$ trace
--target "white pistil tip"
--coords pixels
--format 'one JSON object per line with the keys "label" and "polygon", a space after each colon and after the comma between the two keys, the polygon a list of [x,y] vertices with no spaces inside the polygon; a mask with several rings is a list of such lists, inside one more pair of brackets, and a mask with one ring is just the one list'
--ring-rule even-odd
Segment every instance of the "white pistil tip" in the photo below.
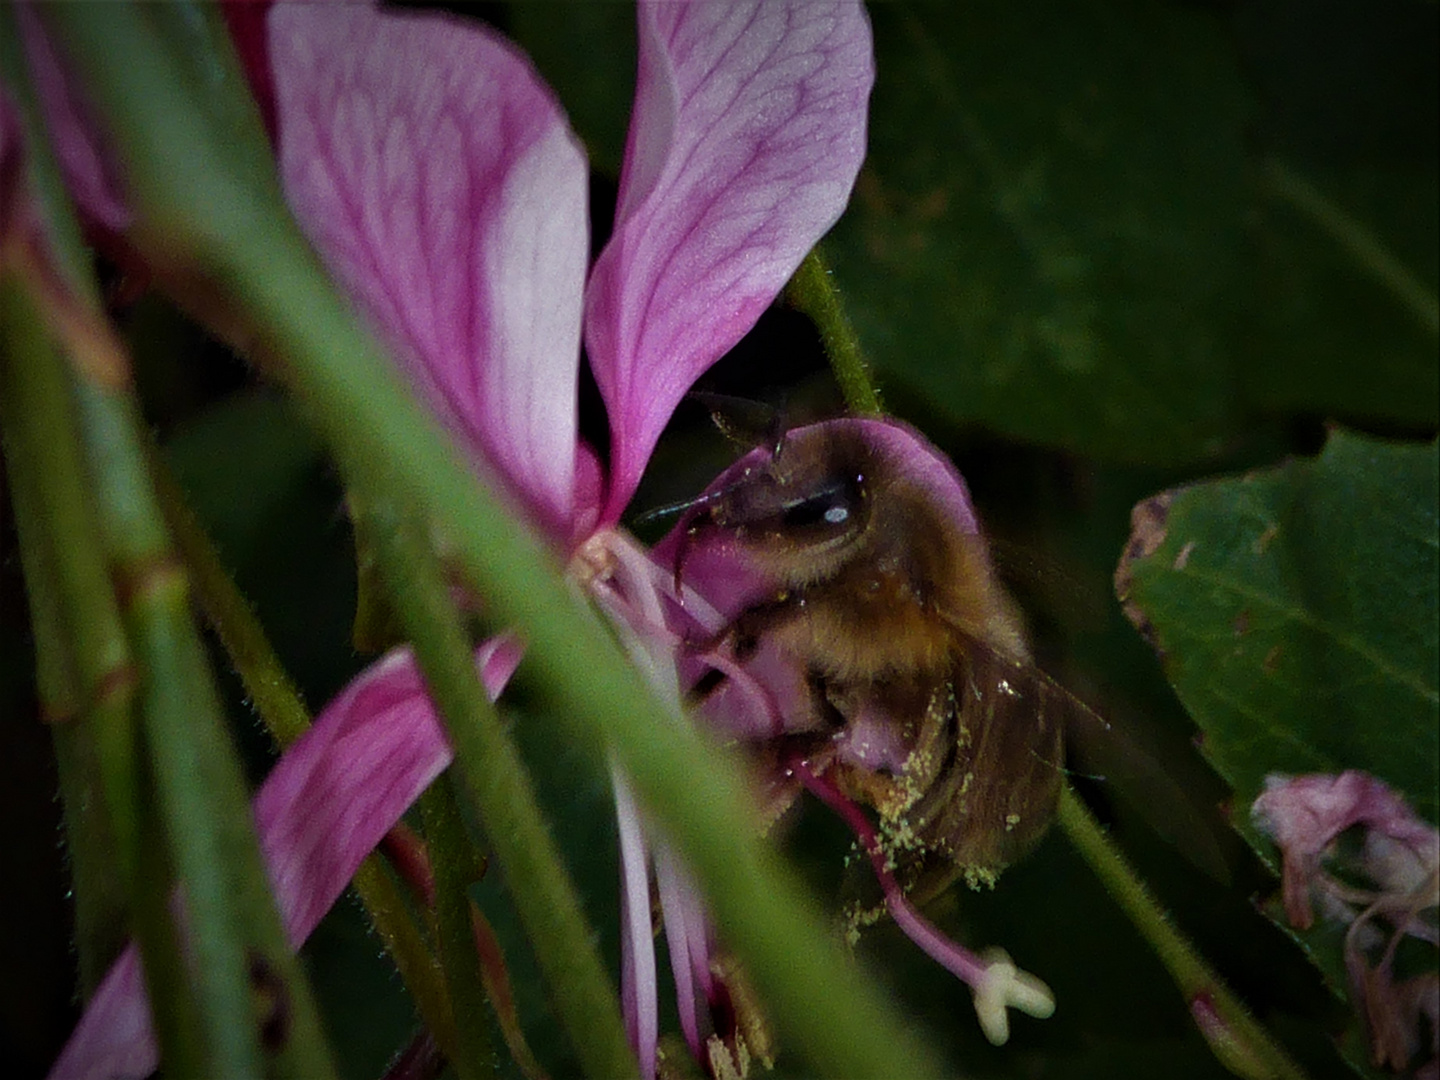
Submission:
{"label": "white pistil tip", "polygon": [[974,992],[974,1003],[979,1021],[986,1037],[994,1045],[1002,1045],[1008,1040],[1009,1032],[1007,1009],[1012,1007],[1036,1018],[1047,1018],[1054,1013],[1055,1001],[1051,991],[1039,978],[1017,969],[1004,950],[992,950],[986,954],[987,968]]}

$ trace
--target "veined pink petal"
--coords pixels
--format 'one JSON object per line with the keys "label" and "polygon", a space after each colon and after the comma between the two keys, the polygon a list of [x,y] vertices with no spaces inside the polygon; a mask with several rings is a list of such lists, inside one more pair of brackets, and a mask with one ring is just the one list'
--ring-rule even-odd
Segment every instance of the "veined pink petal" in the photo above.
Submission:
{"label": "veined pink petal", "polygon": [[[450,761],[450,750],[409,650],[396,650],[366,670],[320,713],[311,729],[282,756],[251,803],[258,837],[287,936],[294,947],[302,943],[346,887],[361,862]],[[111,968],[51,1071],[52,1080],[95,1080],[148,1076],[159,1064],[137,946],[131,944]],[[489,694],[496,697],[515,670],[523,650],[514,638],[496,638],[477,649],[476,659]]]}
{"label": "veined pink petal", "polygon": [[108,156],[86,107],[57,50],[27,3],[18,3],[13,6],[27,63],[49,138],[67,186],[79,209],[97,224],[118,232],[129,226],[132,214],[122,195],[114,163]]}
{"label": "veined pink petal", "polygon": [[496,471],[553,532],[570,539],[575,490],[579,329],[588,246],[587,163],[557,103],[521,53],[474,23],[448,16],[383,13],[369,6],[278,4],[269,16],[270,50],[276,85],[282,179],[291,207],[330,269],[448,425]]}
{"label": "veined pink petal", "polygon": [[733,3],[641,3],[639,9],[639,72],[614,233],[593,271],[586,302],[586,343],[611,419],[611,486],[603,522],[617,521],[672,410],[697,376],[744,335],[844,207],[864,154],[867,99],[874,75],[869,26],[861,4],[829,0],[745,0]]}

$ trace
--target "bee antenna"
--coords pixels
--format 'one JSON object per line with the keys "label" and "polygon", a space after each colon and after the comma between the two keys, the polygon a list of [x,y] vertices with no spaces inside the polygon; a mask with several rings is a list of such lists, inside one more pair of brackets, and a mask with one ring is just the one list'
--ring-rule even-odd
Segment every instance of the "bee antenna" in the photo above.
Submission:
{"label": "bee antenna", "polygon": [[763,401],[707,391],[692,390],[685,396],[708,410],[713,425],[732,443],[748,448],[758,443],[778,449],[779,437],[786,428],[784,404],[777,407]]}
{"label": "bee antenna", "polygon": [[1093,774],[1079,771],[1045,757],[1032,747],[1030,751],[1031,755],[1044,764],[1055,769],[1063,775],[1103,783],[1108,781],[1108,777],[1101,774]]}
{"label": "bee antenna", "polygon": [[714,495],[701,495],[692,498],[658,506],[637,514],[632,520],[633,525],[644,525],[673,516],[682,514],[686,511],[704,505],[713,500]]}

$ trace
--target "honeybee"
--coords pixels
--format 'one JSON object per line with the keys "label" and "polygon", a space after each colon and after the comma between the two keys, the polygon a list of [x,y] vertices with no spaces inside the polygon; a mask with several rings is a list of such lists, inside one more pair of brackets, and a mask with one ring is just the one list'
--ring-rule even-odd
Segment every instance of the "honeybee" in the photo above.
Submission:
{"label": "honeybee", "polygon": [[[990,879],[1039,839],[1052,817],[1060,786],[1063,716],[1077,703],[1032,664],[1022,617],[998,578],[960,476],[943,455],[909,427],[891,420],[849,418],[794,429],[731,468],[686,513],[675,558],[677,578],[700,549],[722,550],[748,568],[764,585],[701,650],[727,647],[739,665],[766,649],[799,675],[800,685],[770,743],[804,755],[851,799],[873,806],[897,871],[928,893],[963,873],[973,884]],[[697,697],[713,694],[718,677],[698,683]]]}

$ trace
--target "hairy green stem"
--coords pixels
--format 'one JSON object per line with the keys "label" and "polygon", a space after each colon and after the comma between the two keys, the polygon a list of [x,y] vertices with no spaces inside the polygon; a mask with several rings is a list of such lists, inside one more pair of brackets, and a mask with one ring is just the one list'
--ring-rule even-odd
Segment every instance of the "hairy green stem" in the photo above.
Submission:
{"label": "hairy green stem", "polygon": [[238,761],[234,755],[204,650],[190,613],[188,582],[171,549],[149,478],[137,408],[130,397],[83,383],[78,389],[81,419],[104,527],[126,601],[125,617],[140,670],[142,715],[166,837],[183,895],[194,959],[189,968],[205,1034],[208,1071],[215,1075],[251,1076],[265,1068],[291,1075],[325,1075],[333,1072],[308,986],[287,944],[268,887]]}
{"label": "hairy green stem", "polygon": [[[524,764],[478,680],[471,649],[451,602],[442,570],[422,531],[392,506],[372,495],[364,500],[370,508],[370,530],[390,596],[411,641],[430,692],[439,707],[455,755],[452,772],[498,857],[505,881],[547,982],[558,1012],[587,1074],[597,1078],[636,1075],[639,1070],[628,1046],[612,986],[593,944],[595,939],[535,799]],[[458,915],[471,959],[475,956],[463,892]]]}
{"label": "hairy green stem", "polygon": [[454,776],[448,772],[431,785],[419,802],[434,875],[436,942],[453,1012],[457,1020],[457,1048],[451,1060],[461,1080],[497,1075],[498,1069],[485,1015],[488,1003],[482,979],[471,920],[469,890],[481,877],[485,869],[465,826],[453,785]]}
{"label": "hairy green stem", "polygon": [[787,288],[787,297],[796,308],[810,317],[819,331],[835,377],[848,408],[857,415],[878,415],[884,410],[858,337],[844,309],[830,269],[818,245],[805,258]]}
{"label": "hairy green stem", "polygon": [[[225,1076],[253,1076],[266,1067],[281,1075],[327,1075],[333,1072],[309,990],[287,945],[267,887],[238,764],[230,747],[202,645],[191,618],[185,577],[172,558],[145,467],[139,410],[128,388],[128,361],[98,307],[96,290],[78,250],[78,231],[25,89],[18,94],[26,118],[25,171],[14,191],[3,243],[7,325],[21,336],[22,372],[49,373],[50,397],[73,409],[68,437],[46,457],[75,450],[58,485],[40,484],[51,504],[36,508],[56,528],[78,525],[51,553],[62,619],[82,693],[97,694],[92,669],[123,692],[101,681],[97,700],[121,707],[94,734],[107,799],[121,866],[137,866],[140,850],[161,843],[181,891],[173,897],[164,878],[127,871],[143,904],[136,917],[166,1068]],[[154,786],[150,835],[141,838],[132,810],[139,801],[128,687],[135,685],[141,736]],[[186,912],[187,959],[180,962],[165,923],[173,902]],[[23,86],[24,76],[8,33],[1,62],[7,83]],[[75,508],[57,497],[78,493],[81,510],[94,506],[94,525],[73,521]],[[70,552],[83,552],[91,574],[77,585]],[[6,29],[14,30],[13,11],[5,9]]]}
{"label": "hairy green stem", "polygon": [[939,1070],[873,984],[859,974],[824,928],[793,874],[760,845],[737,767],[658,704],[594,614],[567,589],[547,547],[477,483],[461,453],[417,405],[322,272],[287,216],[272,177],[244,153],[260,139],[258,130],[232,139],[230,96],[244,91],[219,79],[196,93],[167,32],[153,32],[153,25],[191,16],[193,9],[176,4],[143,9],[43,7],[41,14],[74,58],[126,170],[140,219],[134,235],[168,287],[254,355],[279,362],[312,422],[356,475],[391,475],[454,542],[462,567],[490,602],[492,616],[525,632],[530,663],[574,739],[600,760],[604,747],[613,748],[651,814],[685,856],[709,899],[720,935],[746,965],[785,1039],[808,1053],[825,1074],[934,1076]]}
{"label": "hairy green stem", "polygon": [[136,848],[136,733],[132,704],[135,676],[87,483],[68,371],[33,301],[20,282],[0,270],[0,423],[36,637],[39,689],[55,735],[76,900],[76,939],[82,994],[87,997],[124,944]]}
{"label": "hairy green stem", "polygon": [[373,852],[361,863],[352,881],[352,885],[412,999],[420,1018],[447,1059],[455,1060],[460,1054],[456,1020],[440,963],[412,913],[412,909],[382,856]]}
{"label": "hairy green stem", "polygon": [[[135,866],[137,774],[136,721],[133,711],[134,671],[87,482],[69,372],[46,325],[44,305],[36,294],[42,254],[75,290],[79,304],[93,311],[99,306],[57,168],[45,141],[36,102],[28,82],[14,10],[0,5],[0,81],[17,107],[26,151],[12,234],[0,239],[8,247],[6,265],[0,265],[0,367],[0,407],[9,406],[4,428],[7,462],[15,493],[17,523],[36,638],[38,689],[54,730],[75,899],[75,939],[82,997],[87,999],[123,945]],[[26,221],[23,206],[31,198],[48,228],[44,245]]]}
{"label": "hairy green stem", "polygon": [[151,446],[148,457],[160,510],[208,623],[215,632],[260,719],[281,750],[288,748],[311,726],[311,717],[294,683],[274,651],[254,611],[225,568],[219,552],[189,506],[184,492],[158,449]]}
{"label": "hairy green stem", "polygon": [[1159,958],[1186,999],[1197,1025],[1219,1060],[1233,1072],[1250,1080],[1302,1080],[1304,1074],[1168,918],[1137,874],[1068,784],[1061,793],[1058,820],[1064,832]]}
{"label": "hairy green stem", "polygon": [[[270,642],[253,609],[222,564],[221,556],[186,502],[185,495],[158,451],[152,451],[150,458],[158,498],[165,520],[207,619],[215,631],[261,721],[282,750],[293,744],[311,725],[311,715]],[[386,869],[382,855],[372,853],[358,869],[352,883],[361,904],[394,963],[421,1016],[445,1056],[453,1061],[459,1053],[457,1028],[439,965],[412,911]]]}

